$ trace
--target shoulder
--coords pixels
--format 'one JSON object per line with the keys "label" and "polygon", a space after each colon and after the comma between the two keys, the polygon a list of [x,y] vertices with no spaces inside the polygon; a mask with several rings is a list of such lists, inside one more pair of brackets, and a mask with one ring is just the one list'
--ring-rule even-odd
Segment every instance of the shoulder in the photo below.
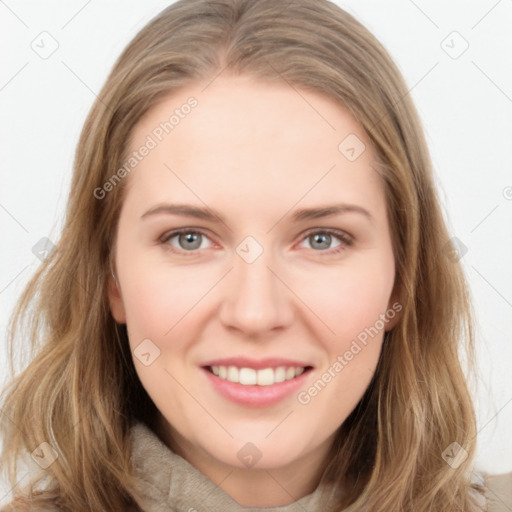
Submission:
{"label": "shoulder", "polygon": [[509,512],[512,508],[512,472],[499,474],[483,474],[486,497],[488,502],[488,512]]}

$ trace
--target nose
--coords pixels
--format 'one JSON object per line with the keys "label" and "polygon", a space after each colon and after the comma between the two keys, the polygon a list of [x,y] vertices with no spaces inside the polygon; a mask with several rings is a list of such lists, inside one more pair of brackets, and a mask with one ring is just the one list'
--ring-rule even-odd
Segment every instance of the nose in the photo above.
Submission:
{"label": "nose", "polygon": [[229,284],[225,289],[225,293],[220,310],[220,319],[227,329],[235,329],[251,337],[264,334],[269,331],[284,328],[292,324],[294,317],[292,298],[293,294],[278,270],[274,260],[270,256],[270,251],[265,251],[254,261],[250,263],[235,253],[234,258],[234,267],[227,277]]}

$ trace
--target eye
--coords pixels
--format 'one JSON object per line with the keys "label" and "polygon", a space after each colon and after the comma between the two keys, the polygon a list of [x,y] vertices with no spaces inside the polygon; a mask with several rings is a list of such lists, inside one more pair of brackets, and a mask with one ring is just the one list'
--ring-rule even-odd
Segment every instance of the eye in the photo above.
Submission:
{"label": "eye", "polygon": [[[200,230],[194,230],[189,228],[185,228],[180,230],[175,230],[166,234],[161,237],[160,242],[166,245],[172,251],[181,253],[185,252],[194,253],[195,250],[207,248],[202,245],[202,243],[207,237],[205,233]],[[175,238],[178,245],[178,247],[170,242]]]}
{"label": "eye", "polygon": [[[320,252],[330,254],[335,254],[345,249],[345,248],[353,244],[353,238],[345,232],[336,230],[329,229],[317,230],[308,232],[303,240],[306,241],[310,241],[311,247],[317,251],[315,252]],[[333,249],[327,250],[331,245],[333,238],[338,240],[340,242]]]}
{"label": "eye", "polygon": [[[174,252],[187,256],[192,256],[196,254],[196,251],[210,247],[211,246],[204,246],[203,241],[211,239],[202,230],[190,228],[183,228],[166,233],[158,240],[168,249]],[[327,255],[337,254],[353,244],[353,238],[345,232],[331,229],[318,229],[310,230],[302,239],[303,241],[310,241],[311,247],[316,252],[324,253]],[[333,248],[329,248],[334,240],[338,240],[338,244]],[[175,243],[171,242],[175,239]]]}

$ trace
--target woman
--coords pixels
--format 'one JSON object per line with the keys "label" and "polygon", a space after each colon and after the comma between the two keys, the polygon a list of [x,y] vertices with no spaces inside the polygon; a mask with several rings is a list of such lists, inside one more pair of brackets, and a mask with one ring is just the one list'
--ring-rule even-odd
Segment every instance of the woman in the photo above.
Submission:
{"label": "woman", "polygon": [[[6,510],[243,510],[410,511],[483,510],[485,485],[470,482],[476,439],[474,410],[458,357],[460,342],[472,358],[473,344],[466,284],[451,247],[433,184],[431,165],[420,123],[400,73],[378,41],[350,15],[327,1],[300,0],[295,2],[182,0],[168,7],[137,35],[117,61],[85,124],[77,150],[71,191],[62,239],[25,290],[13,322],[13,337],[24,321],[32,321],[32,342],[43,342],[30,365],[4,391],[2,424],[3,459],[13,486],[17,482],[15,456],[28,453],[30,469],[39,469],[30,488],[20,490]],[[34,300],[35,314],[27,315]]]}

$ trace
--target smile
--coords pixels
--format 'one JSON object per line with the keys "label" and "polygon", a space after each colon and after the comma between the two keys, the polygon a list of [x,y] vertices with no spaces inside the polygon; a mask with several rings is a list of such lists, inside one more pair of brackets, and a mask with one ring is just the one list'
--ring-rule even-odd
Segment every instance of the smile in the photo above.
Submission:
{"label": "smile", "polygon": [[269,359],[262,361],[257,361],[240,358],[231,358],[222,360],[212,361],[201,367],[202,372],[212,389],[223,398],[242,406],[255,407],[269,407],[294,396],[300,388],[304,387],[311,377],[313,366],[303,366],[304,362],[279,359]]}

